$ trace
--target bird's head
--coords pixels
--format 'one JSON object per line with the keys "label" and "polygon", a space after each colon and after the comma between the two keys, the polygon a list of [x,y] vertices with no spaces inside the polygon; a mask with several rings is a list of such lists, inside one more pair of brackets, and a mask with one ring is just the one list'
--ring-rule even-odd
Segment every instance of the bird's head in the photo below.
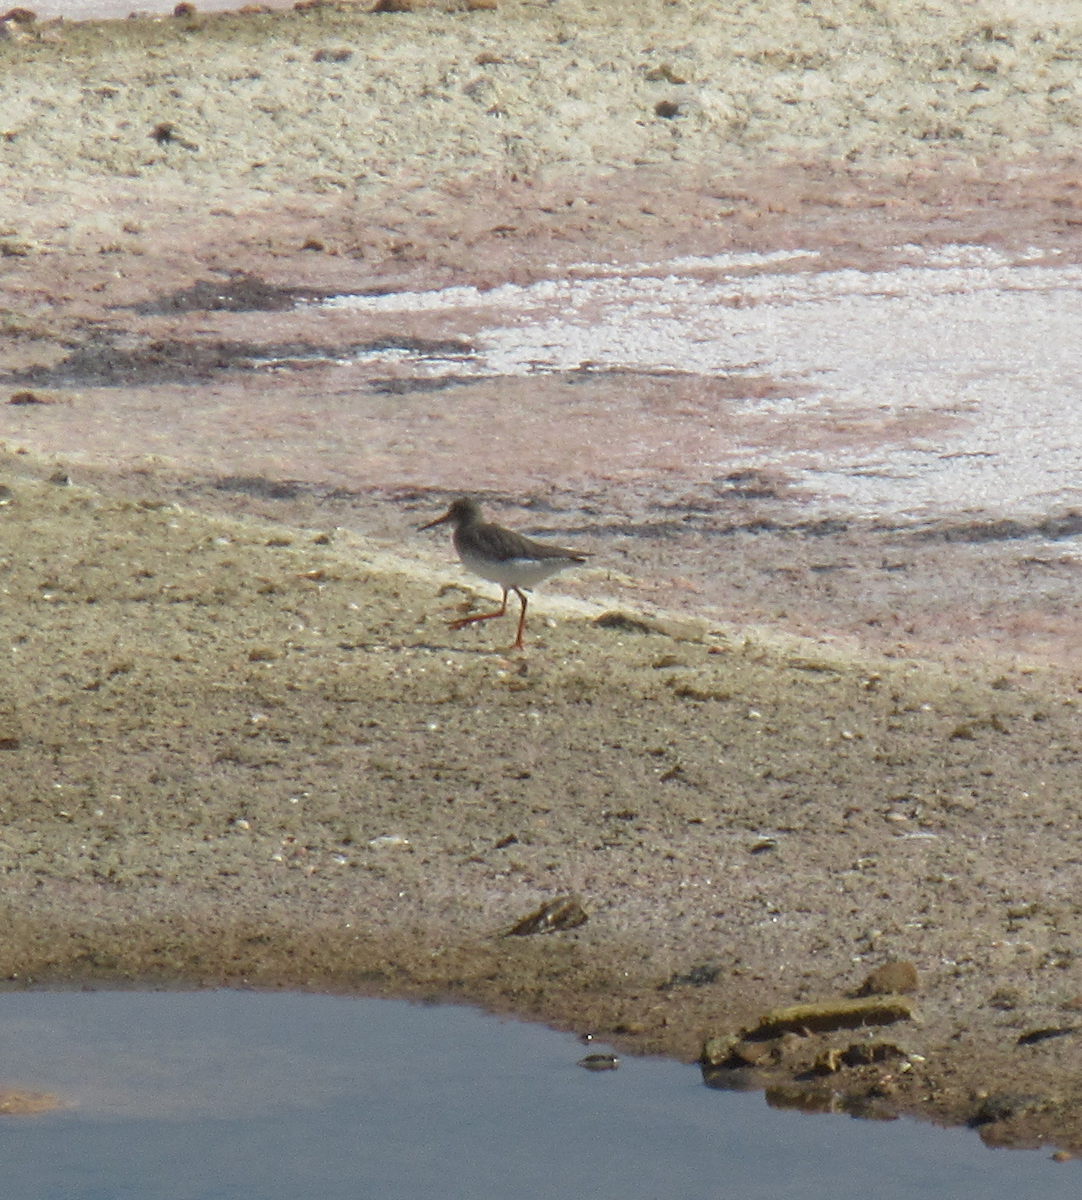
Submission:
{"label": "bird's head", "polygon": [[446,523],[451,523],[456,529],[461,527],[479,522],[482,516],[480,506],[473,499],[466,497],[460,497],[454,501],[442,516],[420,527],[422,531]]}

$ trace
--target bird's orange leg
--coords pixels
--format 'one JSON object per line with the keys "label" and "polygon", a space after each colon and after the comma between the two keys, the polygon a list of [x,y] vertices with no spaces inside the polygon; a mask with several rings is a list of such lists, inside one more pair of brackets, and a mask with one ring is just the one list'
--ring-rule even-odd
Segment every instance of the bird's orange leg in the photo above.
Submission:
{"label": "bird's orange leg", "polygon": [[453,620],[448,623],[450,631],[456,631],[474,623],[500,617],[505,615],[509,589],[503,588],[503,601],[500,609],[493,612],[473,615]]}
{"label": "bird's orange leg", "polygon": [[[514,588],[515,593],[519,598],[521,602],[521,610],[516,641],[511,648],[513,650],[524,650],[524,632],[526,620],[527,599],[524,593],[518,588]],[[506,602],[506,592],[505,594],[505,604]]]}

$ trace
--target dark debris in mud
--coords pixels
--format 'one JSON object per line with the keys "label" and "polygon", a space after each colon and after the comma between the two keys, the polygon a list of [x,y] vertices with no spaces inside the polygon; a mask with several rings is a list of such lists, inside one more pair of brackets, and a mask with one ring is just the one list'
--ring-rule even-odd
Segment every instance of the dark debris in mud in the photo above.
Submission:
{"label": "dark debris in mud", "polygon": [[1069,1026],[1059,1026],[1030,1030],[1018,1036],[1016,1044],[1020,1046],[1034,1045],[1041,1042],[1082,1032],[1081,1028],[1075,1025]]}
{"label": "dark debris in mud", "polygon": [[131,306],[132,310],[142,315],[172,315],[204,311],[249,312],[253,311],[270,312],[287,311],[295,307],[299,301],[309,301],[326,298],[331,293],[318,289],[274,285],[246,272],[234,272],[226,280],[200,280],[188,287],[158,298]]}
{"label": "dark debris in mud", "polygon": [[254,498],[280,500],[294,499],[304,493],[306,489],[294,481],[279,481],[260,476],[229,476],[219,479],[213,486],[217,491],[246,495]]}
{"label": "dark debris in mud", "polygon": [[788,398],[808,392],[808,386],[800,381],[759,374],[762,363],[735,364],[725,373],[704,377],[693,371],[671,368],[651,368],[620,366],[589,362],[585,362],[575,369],[537,372],[554,377],[567,384],[578,385],[610,381],[614,379],[642,379],[675,381],[692,380],[707,387],[712,398],[716,400],[777,399]]}
{"label": "dark debris in mud", "polygon": [[712,479],[708,490],[692,498],[684,497],[655,505],[659,511],[693,512],[703,513],[721,510],[729,506],[734,499],[753,500],[780,500],[786,498],[789,481],[778,473],[756,469],[743,469]]}
{"label": "dark debris in mud", "polygon": [[389,395],[405,395],[437,392],[456,387],[474,385],[484,380],[480,377],[453,375],[444,375],[431,378],[390,377],[377,379],[369,383],[366,390],[371,393]]}
{"label": "dark debris in mud", "polygon": [[721,967],[711,964],[699,964],[682,973],[678,972],[657,987],[659,991],[670,991],[677,987],[702,987],[715,983],[721,973]]}
{"label": "dark debris in mud", "polygon": [[[618,524],[582,524],[562,529],[562,533],[603,537],[616,536],[647,540],[680,537],[689,533],[712,538],[773,535],[792,536],[807,540],[838,537],[860,530],[896,542],[976,544],[1041,539],[1052,541],[1065,540],[1082,535],[1082,512],[1072,510],[1029,521],[992,519],[958,524],[942,522],[933,525],[868,523],[832,517],[792,522],[764,516],[738,521],[718,521],[716,516],[732,509],[734,503],[751,500],[785,500],[784,492],[769,485],[752,484],[748,489],[739,486],[729,491],[718,491],[712,500],[668,502],[654,506],[657,512],[666,514],[670,519],[630,521]],[[907,571],[911,564],[886,560],[881,568],[886,571]],[[851,564],[831,564],[808,568],[815,573],[834,572]],[[1041,559],[1033,560],[1037,565],[1049,565]]]}
{"label": "dark debris in mud", "polygon": [[357,359],[373,354],[396,350],[422,358],[469,357],[473,351],[470,343],[456,339],[431,339],[391,335],[364,342],[337,346],[319,346],[304,342],[265,344],[211,340],[189,341],[170,339],[154,340],[130,349],[118,347],[109,336],[82,345],[56,365],[34,367],[2,377],[12,382],[42,386],[126,387],[201,382],[216,374],[231,371],[250,371],[291,365],[309,365]]}
{"label": "dark debris in mud", "polygon": [[798,522],[783,522],[768,518],[759,518],[748,521],[718,524],[702,518],[708,515],[694,511],[688,511],[682,520],[632,522],[617,524],[583,524],[562,529],[561,533],[586,536],[609,537],[615,536],[648,539],[661,539],[675,537],[692,531],[703,536],[718,537],[730,537],[740,534],[789,534],[808,539],[835,536],[849,532],[850,522],[831,518]]}
{"label": "dark debris in mud", "polygon": [[983,1099],[968,1122],[971,1128],[1010,1120],[1033,1112],[1049,1105],[1048,1098],[1039,1094],[997,1093]]}
{"label": "dark debris in mud", "polygon": [[556,898],[501,931],[499,937],[523,937],[543,933],[550,933],[577,928],[588,920],[588,916],[577,897],[570,895],[565,895]]}
{"label": "dark debris in mud", "polygon": [[1038,520],[1028,522],[1015,519],[997,519],[956,523],[942,522],[913,534],[917,540],[974,543],[1019,540],[1036,537],[1051,540],[1062,540],[1082,534],[1082,512],[1071,510],[1057,515],[1048,515]]}
{"label": "dark debris in mud", "polygon": [[165,339],[151,342],[135,349],[122,349],[106,341],[94,341],[80,347],[62,361],[52,366],[35,366],[8,377],[40,386],[135,386],[203,380],[214,373],[236,368],[243,357],[250,359],[256,351],[265,352],[265,348],[239,343],[213,342],[184,342]]}

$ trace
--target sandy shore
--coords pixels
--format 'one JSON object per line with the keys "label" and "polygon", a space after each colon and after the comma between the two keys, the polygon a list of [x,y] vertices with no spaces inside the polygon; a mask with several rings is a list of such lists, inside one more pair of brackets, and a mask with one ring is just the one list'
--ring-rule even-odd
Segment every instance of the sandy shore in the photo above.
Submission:
{"label": "sandy shore", "polygon": [[[1082,1147],[1077,1017],[1082,989],[1076,801],[1081,724],[1074,673],[1016,655],[915,658],[878,644],[805,640],[718,613],[645,615],[598,565],[578,574],[597,607],[558,605],[555,584],[540,594],[529,654],[508,656],[493,624],[451,636],[443,624],[471,594],[453,570],[338,530],[313,507],[276,523],[173,503],[169,447],[139,465],[90,463],[75,487],[47,482],[59,447],[43,427],[8,442],[0,519],[5,659],[0,741],[6,929],[0,972],[12,984],[243,983],[461,999],[605,1034],[627,1049],[695,1058],[704,1037],[732,1035],[773,1005],[841,996],[890,958],[916,964],[919,1018],[874,1034],[898,1051],[863,1065],[823,1056],[865,1034],[791,1035],[769,1043],[754,1080],[790,1086],[776,1101],[982,1123],[988,1141]],[[861,252],[908,238],[1050,245],[1077,255],[1077,60],[1082,18],[996,6],[833,4],[750,6],[534,6],[376,16],[329,5],[301,13],[16,29],[0,47],[0,111],[4,112],[0,370],[22,372],[150,326],[129,308],[233,269],[295,288],[417,287],[545,277],[578,260],[805,243]],[[573,892],[590,916],[578,929],[518,939],[495,935],[542,903]],[[402,529],[434,514],[429,495],[393,500]],[[194,339],[201,316],[175,313],[158,319]],[[615,607],[634,619],[597,625]]]}

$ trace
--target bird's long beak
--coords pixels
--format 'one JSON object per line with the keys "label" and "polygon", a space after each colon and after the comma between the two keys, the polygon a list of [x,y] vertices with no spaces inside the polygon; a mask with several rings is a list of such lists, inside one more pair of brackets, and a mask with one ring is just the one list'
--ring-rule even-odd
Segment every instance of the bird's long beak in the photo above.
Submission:
{"label": "bird's long beak", "polygon": [[451,516],[451,511],[450,509],[439,518],[419,527],[419,531],[423,531],[444,523],[450,520]]}

